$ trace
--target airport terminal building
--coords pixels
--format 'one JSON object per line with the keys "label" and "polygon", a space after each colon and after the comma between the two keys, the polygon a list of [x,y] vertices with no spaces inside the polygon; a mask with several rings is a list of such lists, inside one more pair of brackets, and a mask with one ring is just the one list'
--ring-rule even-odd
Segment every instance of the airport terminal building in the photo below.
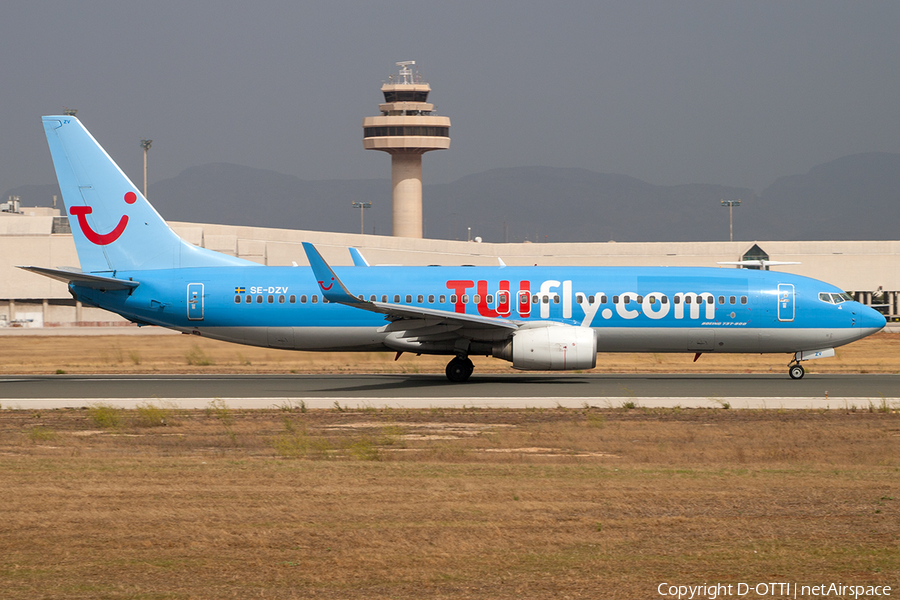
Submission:
{"label": "airport terminal building", "polygon": [[[348,247],[359,248],[371,265],[499,265],[498,259],[511,266],[552,265],[602,266],[694,266],[726,268],[739,268],[716,263],[749,260],[796,262],[801,264],[773,266],[772,270],[808,276],[837,285],[865,304],[878,305],[889,319],[900,320],[900,241],[775,241],[615,243],[483,243],[178,222],[169,224],[184,239],[198,246],[272,266],[308,265],[301,241],[313,242],[332,265],[352,265]],[[24,208],[6,203],[0,209],[0,327],[124,326],[129,324],[117,315],[75,303],[64,284],[17,268],[17,266],[78,267],[78,260],[68,220],[55,208]]]}

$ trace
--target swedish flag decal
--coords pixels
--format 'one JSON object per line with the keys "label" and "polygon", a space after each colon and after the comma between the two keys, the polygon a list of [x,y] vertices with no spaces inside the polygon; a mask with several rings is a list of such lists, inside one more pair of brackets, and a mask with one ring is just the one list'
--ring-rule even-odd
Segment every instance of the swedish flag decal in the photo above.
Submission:
{"label": "swedish flag decal", "polygon": [[235,290],[235,294],[242,294],[246,292],[245,287],[236,287]]}

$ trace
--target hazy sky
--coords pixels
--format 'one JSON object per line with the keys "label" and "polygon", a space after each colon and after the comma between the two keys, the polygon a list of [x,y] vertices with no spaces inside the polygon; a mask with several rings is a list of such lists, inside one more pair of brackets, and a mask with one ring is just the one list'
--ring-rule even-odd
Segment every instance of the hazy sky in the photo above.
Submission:
{"label": "hazy sky", "polygon": [[440,114],[451,117],[451,149],[425,155],[424,177],[428,183],[442,183],[495,167],[543,165],[628,174],[656,184],[717,183],[762,189],[779,176],[806,172],[816,164],[858,152],[900,150],[900,2],[761,1],[727,2],[573,0],[567,3],[526,0],[512,2],[335,0],[331,2],[167,0],[149,2],[9,0],[0,10],[0,190],[55,181],[39,117],[70,107],[139,186],[141,175],[140,138],[151,138],[150,182],[172,177],[191,165],[226,162],[273,170],[307,179],[389,178],[390,159],[385,153],[362,150],[362,118],[377,114],[381,85],[400,60],[416,60]]}

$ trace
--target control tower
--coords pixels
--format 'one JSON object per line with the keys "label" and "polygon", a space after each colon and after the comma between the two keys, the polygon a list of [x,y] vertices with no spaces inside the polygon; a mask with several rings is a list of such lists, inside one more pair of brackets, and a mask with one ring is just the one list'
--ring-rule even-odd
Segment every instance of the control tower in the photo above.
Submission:
{"label": "control tower", "polygon": [[400,74],[391,76],[381,89],[385,102],[379,105],[381,116],[365,117],[363,121],[364,133],[364,148],[389,152],[392,162],[393,236],[416,238],[423,238],[422,183],[422,154],[431,150],[448,149],[450,142],[449,133],[450,121],[448,117],[431,116],[435,105],[427,103],[430,87],[409,67],[415,65],[415,61],[396,62]]}

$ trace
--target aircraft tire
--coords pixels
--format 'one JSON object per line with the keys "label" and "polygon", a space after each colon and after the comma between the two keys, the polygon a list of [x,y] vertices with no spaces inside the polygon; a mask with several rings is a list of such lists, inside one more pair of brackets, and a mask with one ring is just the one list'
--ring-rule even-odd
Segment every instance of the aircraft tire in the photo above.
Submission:
{"label": "aircraft tire", "polygon": [[462,383],[468,380],[474,370],[474,366],[471,360],[467,358],[454,357],[448,364],[445,371],[448,380],[455,383]]}
{"label": "aircraft tire", "polygon": [[790,367],[789,370],[789,374],[792,379],[797,380],[802,379],[805,373],[803,366],[798,364]]}

